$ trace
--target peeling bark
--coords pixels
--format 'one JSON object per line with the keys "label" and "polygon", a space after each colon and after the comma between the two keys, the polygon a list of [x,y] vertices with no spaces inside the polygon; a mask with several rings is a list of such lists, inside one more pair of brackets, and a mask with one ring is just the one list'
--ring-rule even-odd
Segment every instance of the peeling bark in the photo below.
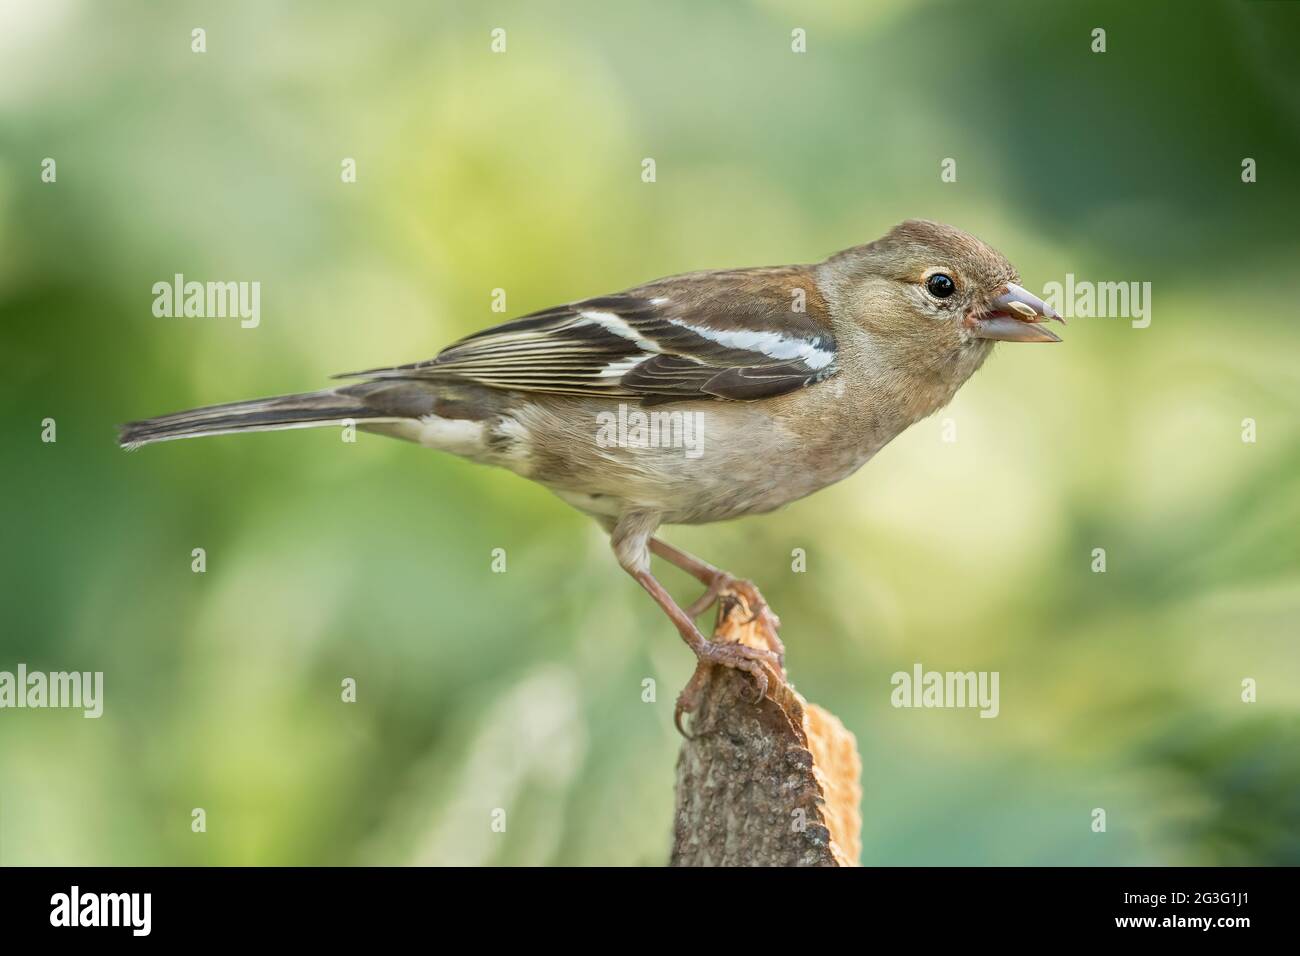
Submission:
{"label": "peeling bark", "polygon": [[[716,666],[705,676],[677,765],[675,834],[670,864],[677,866],[857,866],[860,852],[861,763],[853,736],[834,715],[808,703],[788,685],[772,680],[766,697],[756,704],[752,699],[754,682],[747,674]],[[766,647],[761,621],[753,621],[744,597],[735,593],[723,595],[713,640]]]}

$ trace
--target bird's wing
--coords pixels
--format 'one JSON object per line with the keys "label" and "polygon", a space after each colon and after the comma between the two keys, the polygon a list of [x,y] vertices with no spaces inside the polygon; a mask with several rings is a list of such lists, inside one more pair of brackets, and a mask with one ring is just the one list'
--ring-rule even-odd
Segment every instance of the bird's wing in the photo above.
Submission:
{"label": "bird's wing", "polygon": [[836,348],[824,302],[808,266],[688,274],[659,280],[616,295],[593,298],[530,314],[460,339],[429,361],[342,375],[373,379],[455,379],[508,390],[637,398],[648,404],[685,399],[751,400],[783,394],[824,379],[836,373]]}

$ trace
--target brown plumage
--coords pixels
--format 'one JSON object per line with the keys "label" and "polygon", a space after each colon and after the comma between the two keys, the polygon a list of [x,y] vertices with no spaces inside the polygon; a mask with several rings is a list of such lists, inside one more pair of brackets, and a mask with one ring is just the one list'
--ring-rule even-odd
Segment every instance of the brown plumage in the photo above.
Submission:
{"label": "brown plumage", "polygon": [[[692,621],[724,587],[746,589],[753,607],[765,607],[757,590],[653,537],[660,524],[703,523],[769,511],[850,475],[909,425],[943,407],[988,355],[994,341],[1060,341],[1041,324],[1056,314],[1018,284],[1018,273],[998,251],[954,227],[913,219],[872,243],[842,251],[817,264],[691,273],[658,280],[612,295],[580,300],[504,323],[455,342],[432,360],[344,375],[359,381],[324,391],[192,410],[122,426],[121,443],[127,447],[198,435],[305,427],[354,420],[365,430],[413,441],[507,469],[544,485],[608,529],[618,561],[658,602],[705,666],[716,662],[749,671],[762,691],[783,653],[769,614],[772,651],[708,643]],[[652,552],[698,577],[709,590],[686,613],[649,573]],[[668,433],[624,427],[627,421],[660,423]],[[689,694],[679,701],[679,712],[692,706]]]}

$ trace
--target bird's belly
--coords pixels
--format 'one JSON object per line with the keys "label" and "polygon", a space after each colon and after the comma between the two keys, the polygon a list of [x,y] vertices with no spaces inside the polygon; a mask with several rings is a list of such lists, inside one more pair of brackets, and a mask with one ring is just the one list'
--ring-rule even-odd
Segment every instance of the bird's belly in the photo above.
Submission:
{"label": "bird's belly", "polygon": [[627,513],[636,511],[655,513],[666,524],[703,524],[742,516],[769,512],[814,491],[817,487],[802,488],[770,476],[749,478],[738,475],[725,482],[706,475],[680,474],[655,476],[643,473],[635,479],[615,482],[592,482],[588,488],[560,486],[543,481],[560,498],[577,509],[594,517],[615,519]]}
{"label": "bird's belly", "polygon": [[[495,416],[480,420],[445,419],[434,415],[399,423],[377,423],[366,427],[487,464],[501,466],[543,485],[576,509],[607,522],[634,511],[658,514],[665,524],[699,524],[772,511],[848,476],[869,459],[884,442],[853,418],[826,414],[826,400],[810,389],[768,404],[693,402],[654,407],[585,399],[552,398],[545,402],[512,401]],[[829,408],[846,408],[834,387]]]}
{"label": "bird's belly", "polygon": [[577,429],[563,429],[568,438],[562,449],[539,449],[535,444],[526,457],[530,478],[544,484],[573,507],[597,518],[615,518],[632,511],[653,512],[667,524],[698,524],[770,512],[848,476],[868,460],[877,448],[857,437],[831,431],[805,434],[744,406],[709,406],[676,410],[700,415],[693,441],[681,446],[628,432],[618,440],[581,441]]}

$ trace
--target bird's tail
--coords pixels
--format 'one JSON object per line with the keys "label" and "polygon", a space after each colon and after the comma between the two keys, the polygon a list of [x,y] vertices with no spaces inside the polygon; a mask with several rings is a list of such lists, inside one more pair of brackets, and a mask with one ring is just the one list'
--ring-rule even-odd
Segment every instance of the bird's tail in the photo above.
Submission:
{"label": "bird's tail", "polygon": [[320,426],[380,417],[374,408],[366,406],[356,399],[332,390],[321,391],[208,406],[119,425],[119,442],[122,447],[132,449],[151,443],[185,438],[255,431],[266,431]]}

